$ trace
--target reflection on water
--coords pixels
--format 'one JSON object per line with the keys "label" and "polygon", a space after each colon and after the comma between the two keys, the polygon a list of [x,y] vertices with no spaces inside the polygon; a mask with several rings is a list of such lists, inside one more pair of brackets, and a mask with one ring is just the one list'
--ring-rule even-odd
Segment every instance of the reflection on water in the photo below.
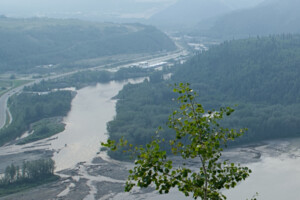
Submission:
{"label": "reflection on water", "polygon": [[66,127],[65,131],[59,134],[57,139],[52,141],[51,145],[53,149],[59,150],[58,153],[55,153],[53,158],[55,161],[57,166],[56,171],[73,167],[79,162],[90,161],[96,154],[99,150],[101,141],[106,141],[107,137],[106,132],[106,123],[111,120],[112,120],[115,114],[115,106],[116,102],[115,100],[111,100],[122,88],[127,82],[135,83],[143,81],[145,79],[136,79],[123,82],[117,82],[113,81],[107,84],[98,84],[97,86],[82,88],[84,89],[79,90],[76,96],[72,102],[72,107],[70,112],[64,120]]}

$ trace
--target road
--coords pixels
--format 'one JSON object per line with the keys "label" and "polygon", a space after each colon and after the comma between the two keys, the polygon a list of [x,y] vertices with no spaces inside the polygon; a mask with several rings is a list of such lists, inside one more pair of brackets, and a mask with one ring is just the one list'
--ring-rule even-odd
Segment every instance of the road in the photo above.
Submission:
{"label": "road", "polygon": [[[7,112],[9,112],[7,107],[7,103],[9,98],[10,97],[15,94],[22,91],[25,86],[28,86],[33,84],[36,83],[40,82],[42,80],[36,80],[31,82],[18,87],[11,90],[3,94],[0,98],[0,128],[2,128],[6,123]],[[11,119],[10,121],[12,121]]]}
{"label": "road", "polygon": [[[18,87],[11,90],[7,92],[0,97],[0,130],[6,123],[6,119],[8,110],[7,105],[8,98],[15,94],[21,92],[25,86],[29,86],[42,81],[43,80],[49,80],[58,78],[74,74],[78,72],[86,71],[91,70],[100,70],[107,66],[108,65],[102,65],[100,66],[77,70],[57,75],[54,75],[44,78],[37,79],[31,82]],[[152,64],[163,62],[168,60],[177,58],[181,56],[185,56],[189,54],[188,53],[187,51],[181,48],[179,50],[160,56],[154,58],[145,57],[138,59],[131,63],[121,65],[112,69],[117,70],[123,68],[129,67],[133,65],[137,65],[141,62],[146,62],[150,64],[148,65],[154,65]],[[112,63],[112,65],[114,65],[120,63],[120,62],[116,63]]]}

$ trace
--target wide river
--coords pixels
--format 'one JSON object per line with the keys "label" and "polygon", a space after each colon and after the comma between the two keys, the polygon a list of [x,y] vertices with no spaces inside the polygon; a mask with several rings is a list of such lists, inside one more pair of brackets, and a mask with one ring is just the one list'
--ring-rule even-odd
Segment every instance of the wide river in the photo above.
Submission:
{"label": "wide river", "polygon": [[[99,150],[101,141],[106,141],[107,137],[106,130],[106,123],[114,118],[116,113],[115,108],[116,101],[112,99],[122,88],[127,82],[136,83],[144,80],[140,79],[138,80],[132,80],[124,82],[111,82],[107,84],[98,84],[95,86],[87,87],[77,91],[78,92],[72,103],[72,108],[69,114],[64,120],[66,124],[66,130],[62,133],[58,134],[56,140],[51,141],[51,148],[58,150],[54,155],[54,159],[58,170],[74,167],[78,162],[91,161]],[[259,194],[258,199],[265,200],[300,200],[300,139],[287,139],[280,141],[272,141],[260,146],[254,148],[261,153],[261,158],[257,162],[249,161],[246,165],[250,167],[253,171],[249,179],[238,185],[235,189],[228,191],[224,191],[229,200],[242,200],[250,199],[257,191]],[[145,199],[189,199],[175,191],[170,194],[161,196],[157,195],[144,196]],[[240,148],[235,150],[230,150],[228,154],[232,153],[237,160],[247,160],[248,154],[240,154],[234,155],[235,151],[241,151]],[[131,199],[130,196],[121,193],[116,199]]]}
{"label": "wide river", "polygon": [[116,96],[126,83],[137,83],[143,81],[144,77],[140,79],[131,80],[120,82],[112,81],[106,84],[98,84],[95,86],[86,87],[78,91],[76,96],[73,100],[71,110],[68,115],[64,120],[66,127],[64,132],[58,134],[57,139],[51,142],[51,147],[59,152],[55,153],[53,159],[55,160],[57,168],[56,169],[57,171],[68,168],[74,167],[77,163],[82,162],[91,161],[96,155],[100,148],[100,143],[106,141],[108,137],[106,127],[107,122],[111,121],[116,114],[115,108],[116,100],[112,100],[112,97]]}

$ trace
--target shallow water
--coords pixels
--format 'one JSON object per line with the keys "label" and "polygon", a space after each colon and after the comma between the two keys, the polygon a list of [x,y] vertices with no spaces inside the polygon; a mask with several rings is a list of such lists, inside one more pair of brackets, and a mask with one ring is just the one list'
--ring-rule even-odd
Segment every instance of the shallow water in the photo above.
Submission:
{"label": "shallow water", "polygon": [[57,139],[52,141],[51,142],[51,147],[59,152],[55,153],[53,159],[55,160],[57,168],[56,169],[57,171],[68,168],[74,167],[77,163],[91,161],[96,155],[100,147],[100,143],[107,140],[106,127],[106,123],[111,120],[112,120],[115,115],[115,108],[116,100],[112,100],[111,98],[118,94],[125,84],[129,83],[135,83],[143,81],[145,79],[137,79],[133,80],[129,80],[125,82],[118,82],[112,81],[107,84],[98,84],[92,87],[87,87],[77,91],[77,95],[72,102],[72,107],[70,112],[64,120],[66,127],[65,131],[57,135]]}
{"label": "shallow water", "polygon": [[258,191],[258,199],[267,200],[281,200],[285,199],[294,200],[300,199],[300,189],[299,191],[300,183],[300,138],[296,139],[289,139],[281,141],[278,140],[270,142],[269,145],[265,146],[260,149],[262,153],[262,157],[260,162],[246,164],[251,168],[253,172],[250,176],[246,181],[242,183],[232,190],[226,192],[228,199],[237,200],[249,198],[249,199]]}

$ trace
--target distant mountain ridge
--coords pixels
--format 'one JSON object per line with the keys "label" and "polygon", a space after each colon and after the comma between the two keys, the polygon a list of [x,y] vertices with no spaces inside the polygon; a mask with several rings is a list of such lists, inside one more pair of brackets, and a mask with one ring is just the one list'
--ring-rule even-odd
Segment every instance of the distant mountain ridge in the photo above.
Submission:
{"label": "distant mountain ridge", "polygon": [[[293,33],[300,33],[300,27],[299,23],[300,19],[300,14],[299,10],[300,6],[300,1],[296,0],[268,0],[263,3],[253,8],[242,10],[237,11],[230,13],[218,18],[215,22],[213,26],[207,31],[200,32],[200,34],[223,36],[232,37],[247,37],[253,35],[266,35],[270,34]],[[200,24],[198,29],[201,29]]]}
{"label": "distant mountain ridge", "polygon": [[180,27],[184,28],[195,25],[199,21],[223,14],[231,11],[231,8],[221,0],[178,0],[176,3],[162,11],[154,15],[149,19],[150,23],[159,25],[159,26],[168,28],[169,27]]}

